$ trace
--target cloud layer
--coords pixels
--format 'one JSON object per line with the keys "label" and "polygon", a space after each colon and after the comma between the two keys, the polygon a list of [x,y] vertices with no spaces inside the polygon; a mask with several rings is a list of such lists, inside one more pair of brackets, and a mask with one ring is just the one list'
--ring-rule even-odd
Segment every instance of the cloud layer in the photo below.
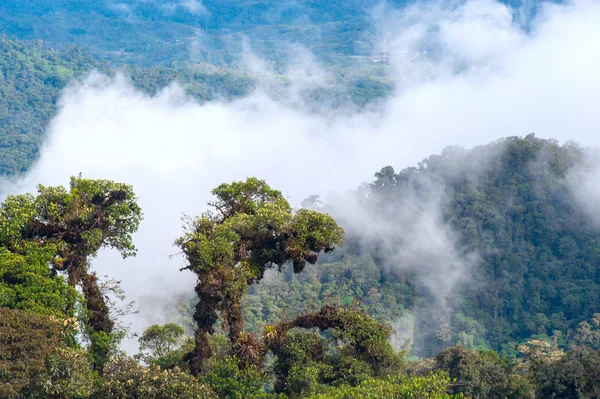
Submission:
{"label": "cloud layer", "polygon": [[[265,179],[274,187],[283,191],[296,206],[308,195],[342,191],[369,180],[384,165],[393,165],[397,170],[413,164],[451,144],[470,147],[503,137],[537,132],[538,136],[577,141],[585,145],[600,145],[600,115],[597,110],[600,90],[600,3],[582,0],[560,5],[544,5],[526,31],[518,23],[519,12],[493,0],[482,0],[459,3],[418,4],[401,10],[386,10],[385,33],[395,66],[397,92],[378,109],[343,116],[310,114],[297,106],[284,105],[259,91],[244,99],[230,103],[215,102],[201,105],[186,97],[182,89],[175,84],[154,97],[143,96],[121,77],[111,79],[95,74],[65,90],[59,113],[50,125],[48,139],[38,163],[14,191],[33,191],[36,183],[67,184],[69,176],[81,172],[87,177],[113,179],[133,184],[146,217],[135,240],[140,252],[137,258],[123,261],[115,253],[104,253],[95,261],[96,270],[122,280],[128,296],[134,300],[149,292],[164,295],[190,291],[194,284],[192,274],[180,272],[181,258],[168,259],[176,251],[171,242],[180,234],[180,213],[198,214],[203,211],[211,189],[220,183],[255,176]],[[146,311],[132,320],[134,329],[140,330],[157,317]],[[298,76],[314,76],[311,63],[300,62],[293,69]]]}

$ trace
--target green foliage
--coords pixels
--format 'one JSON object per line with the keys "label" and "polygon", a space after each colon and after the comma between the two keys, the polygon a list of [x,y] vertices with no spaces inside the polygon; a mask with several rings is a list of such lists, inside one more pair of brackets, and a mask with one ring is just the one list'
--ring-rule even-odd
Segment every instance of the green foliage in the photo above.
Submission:
{"label": "green foliage", "polygon": [[502,359],[494,352],[476,352],[459,345],[454,347],[448,348],[436,355],[437,368],[445,371],[457,382],[451,387],[450,392],[456,394],[463,393],[466,397],[481,398],[504,397],[501,387],[505,386],[507,375],[508,363]]}
{"label": "green foliage", "polygon": [[53,187],[38,186],[38,196],[26,195],[9,196],[0,209],[0,222],[5,222],[6,227],[2,232],[0,244],[24,252],[32,245],[37,244],[53,256],[43,261],[51,261],[54,269],[60,271],[66,271],[70,285],[81,285],[87,311],[84,318],[85,326],[84,332],[88,335],[94,366],[100,370],[122,337],[123,331],[114,331],[114,322],[111,318],[110,311],[94,273],[89,273],[88,266],[89,259],[96,256],[103,247],[117,249],[124,258],[135,255],[136,251],[132,241],[132,235],[138,228],[143,215],[131,186],[107,180],[91,180],[79,176],[71,178],[70,191],[61,186]]}
{"label": "green foliage", "polygon": [[[392,219],[407,192],[425,201],[442,187],[447,198],[440,203],[446,222],[459,232],[460,250],[477,252],[481,257],[474,274],[479,285],[459,287],[455,311],[436,324],[413,316],[415,336],[437,341],[425,351],[457,342],[464,344],[445,348],[434,357],[405,367],[401,352],[394,351],[389,341],[393,329],[381,321],[407,315],[406,308],[418,307],[432,295],[419,287],[417,271],[407,267],[396,275],[385,270],[394,253],[376,240],[362,240],[351,230],[345,251],[316,265],[317,255],[340,244],[344,233],[331,216],[312,210],[293,211],[281,194],[258,179],[221,185],[214,192],[213,211],[191,221],[185,235],[178,240],[199,280],[195,320],[200,328],[195,338],[183,339],[183,328],[173,324],[151,326],[140,338],[140,357],[151,367],[143,367],[133,359],[114,354],[122,334],[89,327],[90,358],[77,344],[74,311],[78,297],[66,281],[51,270],[65,270],[72,281],[82,281],[87,316],[81,319],[87,326],[99,308],[87,305],[104,295],[94,275],[87,273],[87,259],[104,247],[116,248],[125,256],[136,254],[131,238],[142,216],[131,187],[112,182],[72,178],[71,188],[40,186],[38,195],[9,196],[0,210],[0,396],[10,398],[303,398],[453,398],[596,398],[600,389],[597,377],[600,372],[599,318],[595,308],[596,245],[598,230],[579,209],[572,195],[573,173],[587,158],[584,150],[529,136],[525,139],[513,138],[468,152],[452,148],[396,175],[392,168],[383,168],[361,201],[368,216]],[[213,358],[197,379],[185,371],[187,359],[205,344]],[[219,310],[230,339],[213,331]],[[271,267],[282,271],[263,285],[254,285]],[[487,162],[485,167],[470,167],[468,155]],[[315,313],[309,308],[332,302],[348,307],[324,306]],[[488,347],[501,348],[513,359],[504,358]],[[583,296],[576,284],[593,288]],[[245,313],[252,331],[243,330]],[[305,262],[316,264],[301,275]],[[402,246],[401,237],[387,237]],[[249,286],[250,294],[242,304],[241,300]],[[104,371],[100,378],[92,366]],[[315,197],[307,204],[316,208]]]}
{"label": "green foliage", "polygon": [[77,296],[74,289],[68,285],[64,278],[52,272],[49,263],[52,259],[52,251],[48,251],[38,247],[30,245],[26,251],[26,256],[10,252],[5,248],[0,248],[0,307],[20,310],[30,313],[59,317],[68,317],[73,316],[74,301]]}
{"label": "green foliage", "polygon": [[37,386],[35,392],[32,396],[42,398],[70,399],[79,398],[87,398],[92,394],[96,380],[96,376],[93,372],[88,358],[83,350],[74,348],[59,348],[50,354],[46,362],[46,371],[37,376]]}
{"label": "green foliage", "polygon": [[41,41],[23,42],[11,40],[0,34],[0,176],[20,174],[26,172],[38,155],[39,147],[44,139],[47,125],[56,112],[58,99],[62,90],[71,78],[80,76],[101,64],[79,48],[69,47],[62,50],[47,49]]}
{"label": "green foliage", "polygon": [[269,339],[278,339],[270,345],[276,357],[273,371],[278,379],[277,383],[275,387],[278,391],[283,391],[291,395],[296,394],[300,395],[313,392],[321,381],[321,373],[327,366],[323,361],[325,356],[326,346],[326,341],[318,334],[309,332],[303,333],[295,331],[291,331],[282,337],[269,337]]}
{"label": "green foliage", "polygon": [[53,244],[60,258],[54,260],[54,266],[59,270],[67,270],[73,261],[72,256],[94,257],[100,249],[107,247],[119,250],[125,258],[136,254],[132,241],[132,235],[138,228],[142,215],[131,186],[106,180],[98,180],[86,179],[78,176],[71,179],[69,192],[64,186],[51,187],[39,186],[37,197],[29,194],[13,196],[8,196],[2,206],[0,218],[4,227],[1,236],[2,242],[12,247],[18,247],[21,242],[37,241],[46,244]]}
{"label": "green foliage", "polygon": [[[332,255],[320,258],[322,263],[297,276],[289,269],[258,286],[251,286],[244,300],[244,311],[249,331],[258,331],[263,323],[275,323],[282,317],[291,317],[332,302],[340,305],[354,303],[380,321],[408,320],[407,330],[419,332],[412,337],[419,356],[432,356],[445,347],[460,343],[468,347],[494,349],[514,358],[516,346],[533,336],[542,337],[561,331],[563,345],[569,342],[586,342],[593,347],[596,343],[595,327],[591,321],[596,313],[600,289],[597,278],[600,261],[600,233],[594,221],[584,212],[573,191],[577,188],[579,171],[586,168],[591,153],[570,142],[561,146],[556,141],[539,139],[531,135],[525,138],[511,137],[469,150],[449,146],[440,155],[432,155],[415,167],[397,172],[387,166],[376,174],[374,182],[356,191],[356,197],[349,200],[357,204],[359,213],[381,228],[367,234],[346,221],[351,217],[333,203],[320,208],[333,216],[346,231],[346,246]],[[457,257],[472,264],[468,274],[472,278],[459,281],[448,300],[452,303],[450,314],[430,305],[439,300],[439,293],[431,292],[422,278],[439,259],[422,259],[418,256],[400,261],[398,255],[409,249],[400,227],[408,219],[406,208],[420,213],[423,205],[429,210],[439,211],[442,223],[452,234]]]}
{"label": "green foliage", "polygon": [[392,347],[389,342],[392,331],[390,327],[375,320],[363,313],[342,308],[338,310],[335,319],[335,326],[331,331],[332,338],[347,345],[347,347],[341,351],[342,355],[363,360],[371,366],[375,375],[380,376],[391,375],[400,371],[403,365],[400,353],[397,353]]}
{"label": "green foliage", "polygon": [[214,361],[210,368],[210,371],[200,379],[211,387],[217,394],[219,399],[251,399],[268,398],[263,389],[268,380],[265,373],[252,366],[242,369],[239,366],[239,360],[234,357],[230,357],[222,361]]}
{"label": "green foliage", "polygon": [[[372,187],[367,209],[378,204],[376,215],[392,220],[408,193],[423,202],[442,193],[442,200],[439,206],[444,219],[452,228],[458,238],[456,246],[461,255],[471,253],[480,257],[472,272],[474,283],[467,281],[456,288],[457,302],[456,311],[449,321],[451,331],[450,344],[462,341],[469,344],[498,349],[511,342],[521,342],[534,335],[550,335],[555,329],[565,333],[583,320],[591,318],[594,313],[598,289],[596,265],[600,259],[597,249],[600,233],[579,205],[573,194],[575,172],[587,162],[587,152],[571,143],[560,146],[555,141],[539,139],[531,135],[524,138],[512,137],[467,151],[453,146],[445,149],[442,154],[429,157],[416,168],[409,168],[397,174],[383,170]],[[419,325],[424,341],[430,343],[427,353],[435,352],[437,326],[429,320],[420,320]],[[392,260],[384,253],[377,253],[377,243],[369,243],[365,250],[378,257],[382,266]]]}
{"label": "green foliage", "polygon": [[141,367],[134,359],[121,355],[117,355],[105,366],[103,383],[91,397],[95,399],[132,399],[137,398],[160,399],[217,399],[215,393],[207,386],[198,382],[194,377],[176,368],[172,370],[163,370],[157,366]]}
{"label": "green foliage", "polygon": [[164,368],[168,368],[173,366],[180,362],[183,356],[181,347],[184,342],[184,329],[178,325],[173,323],[169,323],[164,325],[150,325],[139,338],[139,347],[140,353],[136,355],[136,359],[140,359],[149,365],[155,365]]}
{"label": "green foliage", "polygon": [[86,332],[88,335],[89,344],[88,348],[88,355],[91,360],[93,365],[96,370],[102,370],[106,364],[114,354],[118,352],[119,344],[124,337],[123,333],[114,332],[96,331],[90,327],[86,327]]}
{"label": "green foliage", "polygon": [[[154,95],[174,82],[179,83],[190,97],[202,102],[223,99],[227,100],[242,97],[253,91],[264,78],[235,67],[230,69],[233,60],[224,61],[221,49],[207,56],[208,63],[189,63],[189,47],[187,41],[196,33],[185,34],[178,43],[176,38],[165,43],[163,35],[144,44],[120,32],[111,40],[105,42],[99,47],[87,41],[82,42],[80,34],[65,47],[47,38],[39,40],[41,36],[21,35],[18,28],[12,34],[35,41],[11,40],[5,36],[0,37],[0,176],[11,176],[25,173],[37,158],[50,120],[58,111],[58,101],[66,85],[83,77],[93,70],[97,70],[110,76],[121,73],[130,79],[134,87],[149,95]],[[301,90],[300,94],[305,107],[313,111],[349,106],[362,107],[393,92],[393,84],[384,68],[370,66],[357,66],[350,68],[337,66],[330,68],[330,73],[337,78],[325,87]],[[122,64],[125,59],[133,57],[147,67],[126,65],[118,68],[111,68],[107,63],[94,58],[90,53],[71,43],[77,43],[106,59]],[[269,84],[269,91],[274,97],[287,98],[285,84],[275,81]],[[105,46],[111,47],[124,40],[129,48],[138,48],[132,53],[122,49],[107,51]],[[0,4],[0,24],[6,34],[6,28],[13,23],[3,20],[4,12],[15,12],[5,10],[6,4]],[[91,19],[90,26],[97,26],[103,16],[83,14]],[[48,24],[55,26],[57,17],[66,11],[61,9]],[[116,31],[109,29],[98,31],[101,35]],[[127,21],[122,29],[129,30],[133,25]],[[159,56],[154,60],[146,59],[150,53]],[[173,60],[176,52],[180,58],[179,62]],[[273,47],[268,47],[268,54],[273,54]],[[76,20],[80,22],[83,15],[77,15]],[[34,1],[30,6],[34,8],[39,5]],[[152,29],[141,33],[145,37]],[[34,17],[37,24],[41,15]],[[114,15],[115,20],[120,21],[120,16]],[[27,8],[19,8],[19,12],[24,12]],[[233,53],[238,54],[237,48]]]}
{"label": "green foliage", "polygon": [[370,49],[367,44],[379,39],[363,2],[355,0],[342,0],[330,1],[326,4],[313,0],[295,4],[240,1],[229,0],[225,1],[206,0],[196,7],[191,3],[183,3],[173,0],[157,3],[126,0],[116,5],[106,1],[82,2],[71,0],[52,1],[48,0],[28,0],[17,3],[8,2],[0,4],[0,26],[9,34],[28,39],[41,39],[53,42],[74,43],[90,49],[93,53],[119,64],[166,65],[184,63],[225,65],[239,62],[242,49],[242,35],[248,37],[255,50],[273,62],[286,62],[291,42],[307,47],[322,59],[348,63],[350,59],[340,56],[354,53],[354,50]]}
{"label": "green foliage", "polygon": [[240,359],[245,366],[249,361],[258,366],[263,361],[262,351],[253,335],[243,331],[244,322],[241,307],[241,299],[249,285],[262,279],[266,270],[275,267],[281,269],[288,262],[292,263],[295,273],[302,272],[306,263],[315,264],[321,252],[330,252],[343,241],[343,231],[330,216],[315,211],[303,210],[293,213],[291,207],[279,191],[270,188],[264,181],[254,178],[249,178],[245,181],[223,184],[212,191],[216,200],[208,204],[215,210],[188,222],[183,236],[175,241],[185,254],[188,264],[185,268],[194,272],[198,277],[198,283],[195,290],[199,300],[194,315],[198,328],[196,335],[196,349],[192,359],[191,368],[194,373],[200,372],[203,359],[211,357],[211,353],[206,336],[214,333],[214,325],[218,319],[217,309],[221,311],[224,327],[229,327],[229,336]]}
{"label": "green foliage", "polygon": [[595,313],[589,323],[586,321],[582,321],[572,333],[569,340],[571,346],[576,346],[592,348],[596,350],[600,350],[600,313]]}
{"label": "green foliage", "polygon": [[536,397],[553,398],[597,398],[600,391],[600,381],[598,378],[600,371],[600,352],[584,348],[575,348],[558,359],[549,359],[535,363],[532,368],[532,375],[531,380],[535,383],[537,393]]}
{"label": "green foliage", "polygon": [[0,396],[8,398],[18,398],[21,392],[32,386],[37,382],[36,378],[40,376],[46,369],[45,360],[61,345],[62,337],[62,322],[51,317],[25,313],[19,310],[0,308]]}
{"label": "green foliage", "polygon": [[398,399],[418,398],[439,399],[448,399],[465,397],[461,394],[458,395],[448,394],[447,391],[452,384],[451,380],[446,373],[440,372],[424,377],[392,377],[385,379],[369,379],[356,386],[351,386],[331,387],[327,388],[321,393],[309,396],[312,399],[349,399],[368,398],[377,399],[381,398]]}
{"label": "green foliage", "polygon": [[[389,343],[391,329],[359,311],[324,306],[319,312],[302,315],[291,321],[284,321],[275,326],[266,326],[263,339],[276,358],[273,370],[277,378],[275,391],[284,392],[291,397],[303,397],[319,391],[324,385],[339,385],[346,384],[354,386],[369,378],[396,375],[403,370],[402,354],[395,351]],[[313,332],[301,333],[292,328],[318,329],[328,334],[327,339]]]}
{"label": "green foliage", "polygon": [[[53,234],[68,232],[78,236],[74,242],[68,242],[64,237],[56,244],[60,252],[63,247],[73,246],[84,255],[94,257],[100,249],[107,247],[117,249],[124,258],[135,255],[136,250],[132,242],[132,234],[138,229],[142,216],[141,208],[137,204],[137,199],[131,186],[107,180],[84,179],[80,176],[71,178],[69,193],[62,187],[45,187],[40,185],[38,189],[37,206],[37,215],[46,226],[54,229]],[[67,253],[74,249],[66,249]]]}
{"label": "green foliage", "polygon": [[353,256],[347,255],[338,261],[331,262],[326,258],[325,263],[318,263],[299,274],[294,274],[291,265],[284,267],[281,274],[272,274],[259,285],[251,286],[248,294],[244,299],[244,317],[248,322],[248,330],[258,332],[262,325],[277,323],[282,317],[294,317],[300,314],[316,310],[327,304],[348,305],[356,306],[380,321],[394,320],[406,313],[405,306],[410,309],[416,302],[417,296],[401,278],[390,276],[369,256]]}
{"label": "green foliage", "polygon": [[[198,272],[214,267],[219,261],[226,265],[239,262],[250,269],[251,275],[249,279],[261,279],[266,269],[275,266],[281,267],[288,261],[294,261],[296,273],[301,271],[306,260],[313,265],[316,261],[316,254],[322,251],[331,252],[334,245],[341,245],[343,238],[343,231],[329,215],[304,209],[293,214],[290,206],[279,191],[271,189],[265,182],[254,178],[250,178],[243,182],[235,182],[231,184],[223,184],[212,191],[217,200],[208,204],[217,210],[193,221],[187,229],[187,233],[175,242],[184,250],[189,259],[192,271]],[[227,245],[231,240],[235,241],[234,245]]]}

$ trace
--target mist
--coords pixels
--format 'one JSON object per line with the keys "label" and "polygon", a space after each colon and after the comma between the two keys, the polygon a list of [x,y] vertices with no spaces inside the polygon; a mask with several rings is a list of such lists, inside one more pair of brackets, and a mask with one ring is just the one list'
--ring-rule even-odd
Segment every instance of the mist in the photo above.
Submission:
{"label": "mist", "polygon": [[[359,112],[321,113],[309,112],[296,98],[301,87],[325,84],[328,78],[307,53],[291,66],[290,101],[276,99],[260,88],[245,98],[229,102],[218,101],[200,105],[186,95],[183,87],[173,84],[152,98],[138,91],[122,76],[111,78],[94,73],[82,81],[72,83],[63,94],[58,115],[51,121],[41,155],[29,174],[10,189],[14,192],[34,191],[37,184],[67,184],[70,176],[81,172],[85,177],[110,179],[133,184],[146,218],[133,239],[139,251],[137,258],[122,260],[117,253],[106,251],[93,261],[94,270],[120,280],[129,299],[138,301],[142,312],[129,320],[134,331],[140,332],[151,323],[168,321],[169,315],[141,302],[149,294],[170,298],[193,292],[195,275],[179,271],[182,261],[172,243],[181,233],[181,213],[196,215],[206,210],[210,190],[219,184],[256,175],[284,193],[295,207],[309,195],[345,191],[372,179],[373,174],[387,164],[401,170],[452,144],[468,148],[504,137],[536,132],[538,136],[594,146],[599,145],[600,41],[600,3],[582,0],[559,5],[545,3],[526,27],[520,20],[523,11],[489,0],[463,2],[417,3],[403,9],[374,9],[373,18],[385,18],[381,34],[388,43],[396,92],[376,107]],[[459,254],[452,231],[446,226],[433,206],[414,223],[421,227],[414,240],[399,256],[405,261],[427,249],[429,258],[437,261],[439,253],[457,254],[439,263],[448,271],[459,271],[437,283],[430,277],[440,270],[429,270],[422,278],[443,295],[452,291],[456,279],[468,277],[470,258]],[[423,247],[421,239],[438,237],[435,247]],[[379,226],[365,219],[355,220],[370,231]],[[124,348],[135,351],[136,343],[128,341]],[[593,185],[600,175],[592,174],[587,184]],[[253,58],[252,68],[260,68],[260,62]]]}

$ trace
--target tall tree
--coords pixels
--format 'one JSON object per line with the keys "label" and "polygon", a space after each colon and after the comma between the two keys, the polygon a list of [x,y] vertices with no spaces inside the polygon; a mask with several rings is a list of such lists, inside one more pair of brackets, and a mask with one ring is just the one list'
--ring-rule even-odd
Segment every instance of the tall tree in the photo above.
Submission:
{"label": "tall tree", "polygon": [[198,277],[196,292],[199,300],[194,317],[197,324],[196,344],[190,365],[193,372],[198,373],[201,369],[203,360],[212,356],[207,334],[214,334],[214,326],[218,319],[217,310],[222,313],[224,328],[228,328],[230,340],[234,345],[239,338],[248,339],[247,333],[243,333],[243,321],[241,307],[241,299],[248,285],[259,282],[268,268],[276,267],[280,270],[288,262],[292,262],[295,273],[299,273],[304,269],[306,262],[313,264],[317,262],[319,253],[333,251],[335,245],[342,245],[343,231],[329,215],[301,208],[296,213],[280,192],[269,187],[266,182],[255,178],[221,185],[212,191],[216,199],[208,204],[214,209],[188,222],[183,236],[176,240],[176,244],[181,248],[189,264],[184,268],[193,271]]}
{"label": "tall tree", "polygon": [[131,186],[107,180],[98,180],[86,179],[79,176],[71,178],[70,191],[61,186],[55,187],[38,186],[38,196],[28,195],[9,196],[2,206],[0,213],[0,221],[5,228],[0,235],[3,244],[14,251],[22,250],[25,244],[34,242],[44,246],[51,245],[57,255],[51,260],[55,270],[67,272],[69,284],[73,286],[80,285],[85,298],[88,313],[87,329],[91,342],[96,366],[100,371],[107,358],[113,336],[114,322],[110,317],[110,311],[99,286],[96,274],[89,270],[90,260],[103,248],[114,248],[121,252],[124,258],[135,255],[136,249],[132,241],[132,234],[137,230],[143,215]]}

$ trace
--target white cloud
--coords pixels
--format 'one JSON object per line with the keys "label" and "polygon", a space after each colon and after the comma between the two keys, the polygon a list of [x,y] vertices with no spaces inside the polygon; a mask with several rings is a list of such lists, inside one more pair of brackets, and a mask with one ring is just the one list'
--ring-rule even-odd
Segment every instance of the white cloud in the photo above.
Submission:
{"label": "white cloud", "polygon": [[205,12],[206,10],[201,1],[197,0],[183,0],[178,4],[180,5],[192,13],[198,14],[201,13]]}
{"label": "white cloud", "polygon": [[[259,92],[233,103],[212,102],[201,106],[185,96],[175,84],[153,98],[138,93],[122,77],[114,80],[95,75],[65,91],[59,113],[49,127],[49,139],[35,168],[20,186],[22,190],[33,190],[36,183],[67,184],[69,176],[83,171],[84,176],[119,180],[134,184],[146,217],[135,239],[140,255],[135,259],[123,261],[114,253],[105,253],[94,263],[99,271],[120,279],[132,300],[148,292],[165,293],[190,291],[195,282],[192,274],[179,272],[180,260],[167,258],[176,251],[171,244],[180,232],[180,212],[198,214],[203,211],[211,189],[220,183],[256,175],[282,191],[297,205],[307,195],[347,189],[371,179],[373,173],[389,163],[400,170],[451,144],[473,147],[502,137],[536,132],[538,136],[577,140],[585,145],[599,145],[600,41],[600,3],[584,0],[544,7],[527,33],[512,21],[513,11],[498,2],[483,0],[453,6],[419,5],[392,14],[394,31],[389,34],[392,51],[406,49],[422,55],[397,69],[398,92],[378,110],[341,117],[308,114],[297,108],[284,105]],[[147,323],[142,314],[133,322],[138,331]],[[421,53],[424,48],[433,49],[426,54]],[[404,61],[397,55],[398,65]]]}

